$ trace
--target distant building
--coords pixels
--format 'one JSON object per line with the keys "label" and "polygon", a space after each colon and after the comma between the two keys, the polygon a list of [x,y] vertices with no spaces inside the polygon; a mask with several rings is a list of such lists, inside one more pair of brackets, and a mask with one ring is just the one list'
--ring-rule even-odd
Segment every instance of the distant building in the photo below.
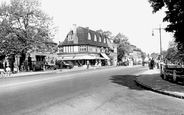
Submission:
{"label": "distant building", "polygon": [[110,63],[110,58],[111,52],[114,52],[114,48],[109,46],[113,44],[109,42],[109,38],[106,37],[108,36],[102,35],[102,34],[88,28],[81,27],[74,24],[72,30],[70,30],[65,39],[63,42],[60,42],[58,52],[58,60],[69,61],[73,63],[74,65],[78,66],[85,65],[87,60],[89,60],[91,65],[95,65],[96,63],[101,61],[102,63],[102,65],[109,65]]}
{"label": "distant building", "polygon": [[134,45],[130,45],[131,49],[131,53],[130,51],[129,56],[130,59],[128,60],[132,60],[134,64],[138,64],[142,62],[141,54],[141,50],[135,46]]}

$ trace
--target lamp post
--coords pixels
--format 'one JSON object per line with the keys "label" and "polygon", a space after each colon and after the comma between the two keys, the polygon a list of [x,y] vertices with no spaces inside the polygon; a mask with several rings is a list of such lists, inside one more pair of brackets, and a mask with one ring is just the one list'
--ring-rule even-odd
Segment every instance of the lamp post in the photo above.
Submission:
{"label": "lamp post", "polygon": [[[166,28],[161,28],[161,25],[159,25],[159,28],[153,28],[152,31],[152,36],[154,36],[154,30],[159,30],[160,42],[160,61],[161,63],[162,58],[162,54],[161,56],[162,50],[162,42],[161,33],[161,29],[165,29]],[[160,67],[162,73],[162,68],[161,64],[160,62],[160,66]]]}
{"label": "lamp post", "polygon": [[161,33],[161,29],[165,29],[166,28],[161,28],[161,25],[159,25],[159,28],[153,28],[152,31],[152,36],[154,36],[154,30],[159,30],[160,40],[160,55],[161,57],[162,47],[162,42]]}

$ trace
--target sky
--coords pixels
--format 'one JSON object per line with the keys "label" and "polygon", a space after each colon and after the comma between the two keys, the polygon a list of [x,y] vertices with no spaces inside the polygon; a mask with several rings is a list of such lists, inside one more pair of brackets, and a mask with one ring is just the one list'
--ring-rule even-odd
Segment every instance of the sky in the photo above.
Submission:
{"label": "sky", "polygon": [[[159,23],[162,28],[166,27],[168,23],[164,23],[162,22],[164,15],[165,17],[164,9],[160,11],[155,14],[152,14],[152,9],[149,4],[148,0],[40,0],[42,5],[42,10],[48,14],[49,16],[53,17],[55,26],[58,26],[59,29],[55,37],[54,41],[56,42],[63,41],[70,30],[75,23],[77,26],[88,27],[92,30],[97,30],[101,29],[104,31],[108,31],[112,32],[113,37],[119,33],[121,33],[128,37],[130,43],[136,46],[146,53],[158,52],[159,54],[160,48],[160,42],[159,31],[156,29],[159,28]],[[172,34],[165,32],[164,28],[161,32],[162,44],[162,49],[167,50],[169,42],[173,39]],[[154,33],[154,36],[152,36],[152,29]]]}

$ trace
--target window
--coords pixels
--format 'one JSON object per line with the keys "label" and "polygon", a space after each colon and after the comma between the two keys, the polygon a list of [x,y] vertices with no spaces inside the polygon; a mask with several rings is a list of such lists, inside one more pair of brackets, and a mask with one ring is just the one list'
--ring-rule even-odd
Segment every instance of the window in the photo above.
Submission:
{"label": "window", "polygon": [[97,41],[96,35],[94,33],[94,41]]}
{"label": "window", "polygon": [[71,46],[68,46],[68,52],[71,52]]}
{"label": "window", "polygon": [[66,46],[65,49],[68,54],[68,46]]}
{"label": "window", "polygon": [[71,48],[71,52],[74,52],[74,46],[69,47]]}
{"label": "window", "polygon": [[64,47],[64,52],[66,52],[66,47]]}
{"label": "window", "polygon": [[79,52],[78,49],[79,47],[78,46],[74,46],[74,52]]}
{"label": "window", "polygon": [[104,36],[104,43],[106,43],[106,38]]}
{"label": "window", "polygon": [[88,39],[91,40],[91,35],[89,31],[88,34]]}
{"label": "window", "polygon": [[87,46],[80,46],[80,47],[79,51],[82,52],[87,52]]}
{"label": "window", "polygon": [[99,35],[99,42],[101,42],[101,37]]}
{"label": "window", "polygon": [[72,36],[73,35],[68,35],[68,41],[73,41]]}
{"label": "window", "polygon": [[88,46],[88,52],[94,52],[93,47],[94,46]]}
{"label": "window", "polygon": [[59,47],[59,53],[63,53],[64,51],[63,47]]}
{"label": "window", "polygon": [[99,53],[100,53],[100,48],[98,47],[96,47],[96,52]]}

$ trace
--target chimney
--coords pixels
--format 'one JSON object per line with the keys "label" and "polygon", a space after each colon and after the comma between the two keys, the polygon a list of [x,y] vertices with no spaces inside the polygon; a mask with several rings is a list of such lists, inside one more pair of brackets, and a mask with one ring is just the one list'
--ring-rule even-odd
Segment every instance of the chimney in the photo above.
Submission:
{"label": "chimney", "polygon": [[76,28],[77,30],[77,25],[75,24],[73,24],[73,28],[72,31],[73,29],[73,34],[76,34],[77,32]]}

